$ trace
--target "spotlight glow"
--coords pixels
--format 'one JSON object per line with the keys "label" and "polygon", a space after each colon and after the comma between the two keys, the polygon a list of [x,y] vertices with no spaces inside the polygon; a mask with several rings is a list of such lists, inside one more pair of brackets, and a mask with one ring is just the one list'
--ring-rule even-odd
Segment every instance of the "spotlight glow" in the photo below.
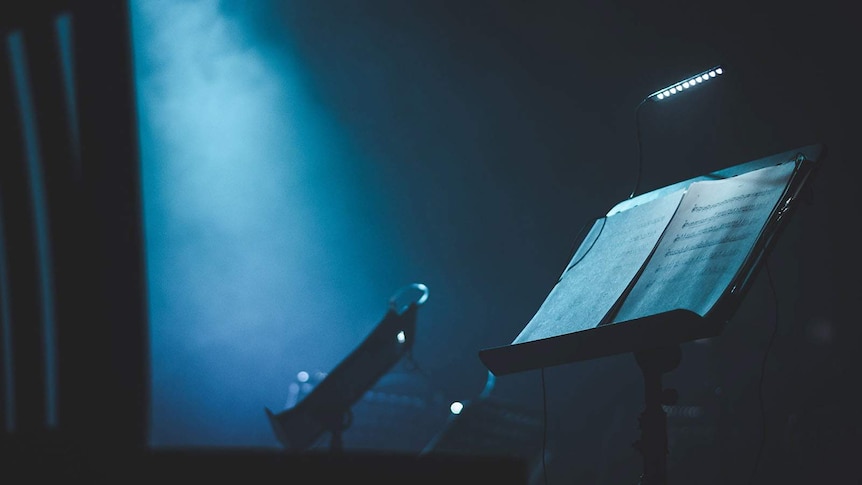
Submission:
{"label": "spotlight glow", "polygon": [[[299,389],[309,389],[319,381],[317,370],[332,367],[370,331],[381,307],[376,295],[391,289],[385,281],[370,281],[368,275],[402,265],[402,242],[383,233],[391,230],[380,207],[391,202],[388,191],[371,194],[363,177],[351,177],[348,167],[364,174],[379,165],[345,142],[347,127],[335,116],[337,106],[317,102],[318,91],[305,80],[313,75],[328,78],[338,71],[301,61],[306,48],[280,39],[277,50],[264,41],[252,16],[260,7],[206,0],[135,0],[128,2],[134,73],[144,230],[146,235],[149,350],[149,446],[271,446],[272,429],[262,410],[265,402],[280,398],[285,371],[292,380],[305,368]],[[400,347],[392,333],[386,337],[395,348]],[[389,172],[373,172],[383,180]],[[338,293],[337,305],[330,298]]]}
{"label": "spotlight glow", "polygon": [[403,331],[399,331],[396,337],[398,342],[400,343],[404,343],[406,341],[406,337],[404,331],[402,330]]}

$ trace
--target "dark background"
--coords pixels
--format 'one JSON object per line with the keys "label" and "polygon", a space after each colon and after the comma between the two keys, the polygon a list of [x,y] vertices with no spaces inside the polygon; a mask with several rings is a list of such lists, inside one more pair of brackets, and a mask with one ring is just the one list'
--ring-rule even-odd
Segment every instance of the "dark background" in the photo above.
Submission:
{"label": "dark background", "polygon": [[[132,3],[129,37],[134,120],[128,146],[140,147],[140,158],[129,157],[132,173],[140,163],[142,275],[146,274],[145,349],[145,441],[153,446],[278,448],[261,408],[280,409],[298,370],[330,370],[373,328],[393,290],[415,280],[429,285],[429,302],[421,308],[413,357],[442,403],[476,398],[488,376],[477,351],[511,342],[540,305],[563,268],[582,227],[631,194],[639,172],[634,109],[648,93],[717,64],[724,66],[722,78],[665,102],[644,104],[640,117],[642,192],[712,171],[812,143],[825,143],[827,152],[813,185],[733,320],[718,338],[684,344],[682,363],[666,379],[681,395],[669,421],[671,478],[682,483],[840,483],[858,483],[860,445],[856,230],[856,100],[855,56],[858,40],[849,9],[834,1],[810,3],[498,2],[226,2]],[[547,483],[634,483],[641,459],[633,448],[642,401],[639,369],[630,355],[622,355],[497,378],[493,395],[546,418],[547,436],[535,431],[526,438],[547,446]],[[168,68],[213,55],[231,40],[230,55],[255,54],[256,64],[273,82],[245,97],[229,86],[207,97],[194,90],[243,71],[201,61],[201,71]],[[372,438],[344,435],[349,446],[415,452],[415,441],[399,441],[407,434],[432,437],[444,423],[434,419],[388,423]],[[221,124],[216,115],[234,107],[220,99],[258,108]],[[215,25],[187,54],[189,26]],[[174,209],[171,200],[206,207],[198,213]],[[184,72],[206,81],[183,84]],[[104,17],[122,26],[123,12]],[[270,79],[249,75],[251,86]],[[193,109],[175,110],[180,101]]]}

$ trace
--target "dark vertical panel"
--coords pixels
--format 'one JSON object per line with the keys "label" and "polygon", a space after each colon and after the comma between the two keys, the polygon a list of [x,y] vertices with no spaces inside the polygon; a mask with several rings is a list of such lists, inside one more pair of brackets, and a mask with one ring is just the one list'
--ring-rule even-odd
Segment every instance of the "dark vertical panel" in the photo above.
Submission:
{"label": "dark vertical panel", "polygon": [[8,268],[5,240],[5,222],[3,218],[3,212],[2,196],[0,196],[0,422],[3,430],[7,433],[13,432],[15,428],[14,385],[13,369],[12,365],[13,361],[11,334],[11,323]]}
{"label": "dark vertical panel", "polygon": [[76,357],[86,353],[87,349],[77,341],[86,322],[83,316],[83,297],[88,287],[85,264],[88,259],[82,241],[90,232],[84,227],[80,201],[80,184],[75,167],[74,153],[64,88],[63,68],[61,60],[55,17],[50,17],[27,28],[25,33],[35,111],[41,115],[37,117],[38,136],[41,141],[42,171],[44,179],[48,218],[48,231],[51,236],[51,255],[54,296],[53,297],[55,330],[52,336],[55,349],[50,355],[55,356],[48,363],[57,363],[55,371],[56,379],[51,384],[60,388],[53,393],[58,397],[51,404],[57,407],[59,416],[52,416],[53,409],[49,409],[49,417],[58,419],[61,428],[64,421],[74,420],[77,413],[74,405],[67,408],[62,405],[63,395],[73,396],[82,390],[78,384],[82,370]]}
{"label": "dark vertical panel", "polygon": [[76,360],[77,389],[65,399],[75,399],[74,407],[76,438],[90,440],[102,444],[138,446],[146,443],[148,392],[148,339],[144,290],[145,286],[137,141],[136,137],[128,5],[125,1],[77,3],[73,15],[73,39],[79,112],[81,162],[89,247],[86,254],[93,255],[86,268],[87,312],[70,341],[63,344],[83,351]]}
{"label": "dark vertical panel", "polygon": [[[5,216],[2,181],[4,177],[0,174],[0,415],[4,432],[9,433],[13,432],[15,427],[14,402],[14,381],[12,364],[13,360],[11,335],[10,282],[8,272],[8,268],[5,229]],[[9,97],[10,87],[8,81],[9,68],[5,33],[0,40],[0,125],[5,126],[14,126],[15,120],[10,109]],[[7,130],[0,130],[0,157],[7,165],[14,162],[10,159],[6,158],[12,141]]]}
{"label": "dark vertical panel", "polygon": [[21,434],[31,434],[43,430],[45,413],[44,370],[37,253],[32,198],[23,144],[23,136],[18,97],[15,90],[13,66],[10,54],[10,37],[8,33],[3,37],[2,54],[0,58],[0,97],[0,114],[4,128],[0,133],[2,160],[0,164],[0,193],[2,204],[8,284],[6,292],[9,298],[9,307],[5,309],[9,316],[9,338],[11,345],[12,406],[15,411],[14,432]]}
{"label": "dark vertical panel", "polygon": [[[8,129],[2,132],[0,183],[6,269],[5,306],[10,328],[2,337],[14,360],[12,367],[14,406],[4,406],[4,413],[15,408],[15,429],[28,437],[45,431],[45,424],[59,423],[63,437],[79,444],[101,446],[144,444],[148,400],[147,345],[135,119],[134,120],[127,6],[124,1],[94,2],[45,1],[38,4],[7,3],[0,7],[3,44],[0,117]],[[23,58],[28,69],[29,125],[23,125],[7,42],[12,31],[26,48]],[[64,73],[55,24],[60,13],[71,15],[76,99],[64,98]],[[42,331],[43,305],[50,303],[56,319],[59,391],[46,385],[46,367],[45,338],[52,332]],[[40,277],[39,233],[50,235],[50,251],[42,257],[50,264]],[[69,137],[72,115],[79,121],[80,146]],[[42,189],[45,202],[40,220],[34,198]],[[38,155],[39,164],[28,166],[27,147]],[[33,192],[30,182],[35,169],[41,177]],[[26,134],[35,142],[25,146],[24,126],[33,127]],[[46,397],[60,396],[46,408]],[[68,113],[69,106],[79,106],[79,113]]]}

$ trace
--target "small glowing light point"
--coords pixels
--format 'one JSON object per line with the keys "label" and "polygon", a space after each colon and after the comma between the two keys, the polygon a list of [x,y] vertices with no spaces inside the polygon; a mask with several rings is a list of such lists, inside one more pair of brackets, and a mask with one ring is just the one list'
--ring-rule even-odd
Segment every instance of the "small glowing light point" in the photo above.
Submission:
{"label": "small glowing light point", "polygon": [[666,90],[666,91],[663,92],[663,94],[665,97],[669,97],[670,96],[670,92]]}
{"label": "small glowing light point", "polygon": [[717,68],[715,71],[716,74],[721,75],[723,72],[724,71],[720,68]]}
{"label": "small glowing light point", "polygon": [[675,94],[677,92],[676,88],[671,88],[670,90],[671,94]]}
{"label": "small glowing light point", "polygon": [[686,90],[689,86],[689,82],[687,81],[683,83],[683,88],[686,88]]}
{"label": "small glowing light point", "polygon": [[662,99],[664,98],[664,94],[662,93],[660,93],[657,95],[658,99]]}
{"label": "small glowing light point", "polygon": [[309,378],[309,373],[305,371],[301,371],[297,373],[297,380],[300,382],[307,382]]}
{"label": "small glowing light point", "polygon": [[399,331],[396,337],[398,342],[400,343],[404,343],[406,341],[406,337],[404,331],[402,330],[403,331]]}
{"label": "small glowing light point", "polygon": [[703,79],[702,76],[698,76],[696,79],[697,84],[698,83],[702,83]]}
{"label": "small glowing light point", "polygon": [[451,413],[456,415],[461,413],[463,409],[463,405],[461,402],[455,401],[450,405],[450,409]]}
{"label": "small glowing light point", "polygon": [[710,77],[714,77],[716,76],[716,72],[714,71],[710,71],[709,74]]}

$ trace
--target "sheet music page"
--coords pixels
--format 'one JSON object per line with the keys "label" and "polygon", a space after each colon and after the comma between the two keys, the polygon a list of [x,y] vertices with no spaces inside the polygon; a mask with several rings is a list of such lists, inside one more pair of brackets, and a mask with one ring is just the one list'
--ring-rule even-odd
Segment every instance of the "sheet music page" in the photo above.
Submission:
{"label": "sheet music page", "polygon": [[612,321],[615,323],[682,308],[705,316],[727,289],[749,255],[789,182],[795,169],[795,163],[784,163],[721,180],[693,182],[689,187],[675,216],[671,221],[654,254]]}
{"label": "sheet music page", "polygon": [[579,249],[569,264],[569,268],[554,287],[536,313],[513,342],[514,344],[556,336],[595,327],[606,315],[643,265],[680,202],[684,191],[680,190],[607,217],[595,242],[586,252]]}

